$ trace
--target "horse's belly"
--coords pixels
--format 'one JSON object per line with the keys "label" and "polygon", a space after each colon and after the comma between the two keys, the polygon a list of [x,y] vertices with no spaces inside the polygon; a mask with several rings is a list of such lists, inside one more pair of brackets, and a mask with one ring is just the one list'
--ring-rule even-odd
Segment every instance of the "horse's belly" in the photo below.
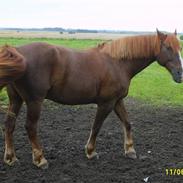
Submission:
{"label": "horse's belly", "polygon": [[81,90],[69,89],[60,90],[56,89],[53,89],[49,91],[46,98],[54,101],[59,103],[71,105],[83,104],[96,103],[97,97],[96,93],[95,91],[87,90],[89,91],[83,90],[81,88]]}

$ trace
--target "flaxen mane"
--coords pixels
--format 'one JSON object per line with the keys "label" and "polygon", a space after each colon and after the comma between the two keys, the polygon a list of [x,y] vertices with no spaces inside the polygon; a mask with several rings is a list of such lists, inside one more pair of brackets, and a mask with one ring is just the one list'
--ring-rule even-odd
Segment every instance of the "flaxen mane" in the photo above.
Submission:
{"label": "flaxen mane", "polygon": [[[160,52],[160,41],[157,35],[142,35],[138,36],[132,36],[126,37],[112,41],[112,42],[104,44],[100,51],[108,54],[112,57],[118,59],[130,59],[128,60],[143,58],[147,58],[155,56]],[[176,47],[180,47],[179,42],[175,35],[168,35],[166,41],[172,48],[174,50],[178,48]]]}

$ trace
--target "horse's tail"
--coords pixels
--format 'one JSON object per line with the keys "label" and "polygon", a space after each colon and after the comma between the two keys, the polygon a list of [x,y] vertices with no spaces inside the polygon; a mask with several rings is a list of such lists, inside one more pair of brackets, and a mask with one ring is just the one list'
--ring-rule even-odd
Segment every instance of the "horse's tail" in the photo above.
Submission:
{"label": "horse's tail", "polygon": [[11,83],[22,76],[24,73],[26,68],[26,64],[25,57],[17,51],[14,47],[8,46],[7,45],[1,48],[0,49],[0,89],[1,89],[6,85]]}

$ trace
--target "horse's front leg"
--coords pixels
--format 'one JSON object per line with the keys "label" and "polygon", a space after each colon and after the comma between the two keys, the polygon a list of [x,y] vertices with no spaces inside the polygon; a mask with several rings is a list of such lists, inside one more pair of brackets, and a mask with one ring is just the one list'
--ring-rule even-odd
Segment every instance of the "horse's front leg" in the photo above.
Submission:
{"label": "horse's front leg", "polygon": [[124,106],[123,100],[119,100],[116,104],[114,110],[115,108],[115,112],[119,118],[122,123],[124,134],[124,147],[126,156],[130,158],[135,159],[137,158],[135,148],[134,150],[133,141],[131,128],[131,124],[128,121],[127,113]]}
{"label": "horse's front leg", "polygon": [[48,167],[48,163],[46,159],[44,157],[43,150],[39,142],[37,134],[37,124],[40,116],[41,108],[43,100],[39,101],[35,101],[27,102],[27,118],[26,122],[25,127],[27,131],[30,142],[32,146],[32,152],[33,164],[37,166],[38,167],[43,168],[43,169]]}
{"label": "horse's front leg", "polygon": [[9,165],[11,165],[10,166],[14,164],[17,160],[15,153],[13,141],[13,134],[15,127],[16,118],[18,115],[18,114],[23,102],[21,98],[18,95],[14,94],[10,96],[9,91],[8,93],[10,101],[8,113],[6,118],[5,125],[5,145],[4,162]]}
{"label": "horse's front leg", "polygon": [[88,141],[85,147],[85,152],[88,159],[90,159],[96,156],[97,156],[97,154],[95,150],[96,148],[96,139],[97,135],[99,132],[104,121],[110,112],[114,109],[114,105],[116,103],[113,101],[112,101],[98,105],[96,117],[92,127]]}

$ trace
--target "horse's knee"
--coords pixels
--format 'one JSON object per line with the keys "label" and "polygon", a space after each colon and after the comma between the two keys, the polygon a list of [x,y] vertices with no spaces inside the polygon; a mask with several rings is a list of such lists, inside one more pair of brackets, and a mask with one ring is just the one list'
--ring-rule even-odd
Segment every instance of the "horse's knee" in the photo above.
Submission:
{"label": "horse's knee", "polygon": [[5,123],[5,132],[9,133],[13,133],[13,132],[15,128],[15,121],[11,120],[6,120]]}

